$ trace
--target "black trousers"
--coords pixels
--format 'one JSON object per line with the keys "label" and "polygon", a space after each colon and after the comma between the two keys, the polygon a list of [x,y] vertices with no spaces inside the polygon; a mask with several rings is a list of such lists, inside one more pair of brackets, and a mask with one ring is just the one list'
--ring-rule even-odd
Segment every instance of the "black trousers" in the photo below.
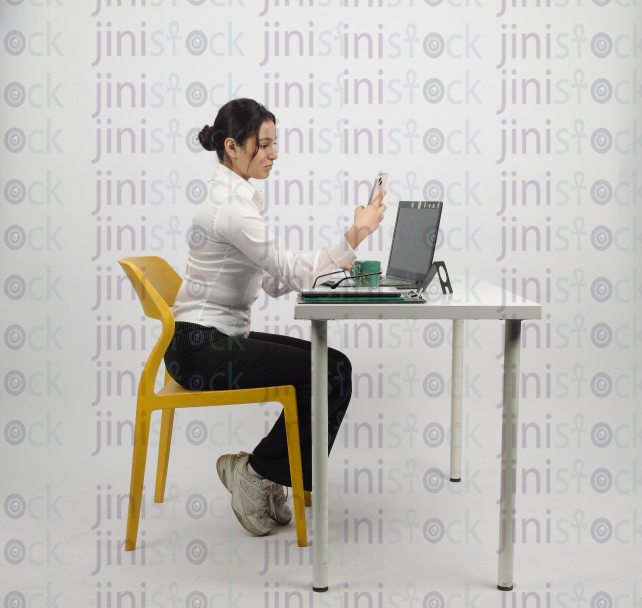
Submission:
{"label": "black trousers", "polygon": [[[267,333],[251,331],[248,338],[228,336],[215,328],[193,323],[176,321],[174,336],[164,356],[165,365],[170,376],[179,384],[189,390],[230,390],[294,384],[296,392],[304,490],[312,491],[311,364],[311,342],[297,338]],[[352,395],[351,364],[347,356],[334,348],[328,347],[328,455],[330,453]],[[251,466],[261,475],[282,485],[291,486],[284,413],[283,411],[270,431],[255,447],[249,459]]]}

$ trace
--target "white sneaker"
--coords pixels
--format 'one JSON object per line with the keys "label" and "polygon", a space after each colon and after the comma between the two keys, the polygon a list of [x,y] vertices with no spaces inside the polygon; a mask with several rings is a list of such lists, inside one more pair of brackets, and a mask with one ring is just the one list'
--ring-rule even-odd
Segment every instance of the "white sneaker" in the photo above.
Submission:
{"label": "white sneaker", "polygon": [[260,478],[250,473],[247,469],[247,462],[250,454],[241,450],[238,454],[227,454],[220,457],[217,461],[217,471],[222,482],[232,495],[232,508],[238,520],[245,529],[256,535],[261,536],[268,534],[271,530],[272,524],[269,514],[273,508],[275,482],[265,478]]}

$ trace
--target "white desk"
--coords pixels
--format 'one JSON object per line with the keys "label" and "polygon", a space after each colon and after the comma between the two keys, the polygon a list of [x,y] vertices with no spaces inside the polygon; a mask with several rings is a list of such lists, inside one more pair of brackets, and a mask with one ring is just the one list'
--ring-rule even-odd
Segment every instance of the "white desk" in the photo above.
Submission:
{"label": "white desk", "polygon": [[[502,531],[512,531],[515,517],[516,488],[509,489],[508,485],[517,466],[517,425],[519,393],[521,320],[542,319],[541,305],[512,294],[476,276],[467,274],[458,276],[451,275],[452,294],[447,294],[425,303],[373,303],[367,304],[351,303],[337,304],[333,303],[295,304],[294,319],[311,320],[312,400],[312,494],[314,543],[313,548],[313,590],[321,592],[328,590],[327,552],[328,546],[328,496],[327,467],[328,463],[327,438],[328,413],[327,376],[327,320],[388,319],[453,319],[450,479],[454,481],[461,481],[461,441],[463,362],[463,319],[505,320],[502,455],[499,547],[498,586],[500,590],[512,590],[513,584],[514,539],[502,538]],[[436,276],[424,297],[437,286],[441,290]]]}

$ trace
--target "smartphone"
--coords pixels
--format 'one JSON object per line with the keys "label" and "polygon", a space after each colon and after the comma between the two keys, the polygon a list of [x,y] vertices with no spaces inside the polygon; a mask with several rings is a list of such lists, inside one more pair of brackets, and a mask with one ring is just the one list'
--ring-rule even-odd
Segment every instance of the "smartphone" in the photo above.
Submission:
{"label": "smartphone", "polygon": [[388,179],[388,173],[383,173],[376,176],[375,180],[373,181],[373,185],[368,205],[372,203],[373,201],[386,187]]}

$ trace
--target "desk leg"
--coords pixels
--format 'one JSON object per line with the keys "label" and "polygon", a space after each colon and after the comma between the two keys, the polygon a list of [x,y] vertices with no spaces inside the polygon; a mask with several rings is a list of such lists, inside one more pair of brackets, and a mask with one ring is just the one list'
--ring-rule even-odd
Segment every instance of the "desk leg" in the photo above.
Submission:
{"label": "desk leg", "polygon": [[498,589],[508,591],[513,589],[513,573],[515,542],[513,534],[516,511],[516,488],[513,482],[517,469],[518,418],[520,361],[521,320],[507,320],[505,322],[504,367],[502,434],[502,468],[500,482],[500,510],[498,576]]}
{"label": "desk leg", "polygon": [[463,345],[464,323],[463,319],[453,319],[452,345],[452,376],[451,409],[451,436],[450,459],[450,482],[461,482],[461,446],[462,424],[462,399],[463,377]]}
{"label": "desk leg", "polygon": [[327,555],[328,541],[328,482],[327,478],[328,456],[328,404],[327,383],[328,371],[327,320],[312,320],[311,352],[312,374],[312,497],[313,517],[313,590],[319,592],[328,591]]}

